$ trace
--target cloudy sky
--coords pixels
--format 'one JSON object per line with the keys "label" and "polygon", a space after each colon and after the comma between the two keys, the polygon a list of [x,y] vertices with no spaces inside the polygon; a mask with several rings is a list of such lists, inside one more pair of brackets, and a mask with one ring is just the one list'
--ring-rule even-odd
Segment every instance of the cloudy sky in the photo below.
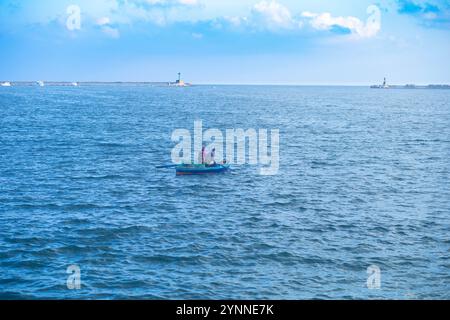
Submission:
{"label": "cloudy sky", "polygon": [[317,84],[365,84],[379,83],[385,75],[393,83],[450,83],[450,0],[236,0],[0,0],[0,80],[16,81],[20,80],[103,81],[172,81],[180,70],[186,80],[195,83]]}

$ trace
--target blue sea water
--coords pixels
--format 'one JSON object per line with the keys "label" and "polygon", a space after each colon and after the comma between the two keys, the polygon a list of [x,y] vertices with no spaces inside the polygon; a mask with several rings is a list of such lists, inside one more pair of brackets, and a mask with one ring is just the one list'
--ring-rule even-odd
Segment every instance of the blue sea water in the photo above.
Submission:
{"label": "blue sea water", "polygon": [[[0,88],[0,299],[80,298],[85,299],[335,299],[450,299],[450,90],[372,90],[361,87],[206,86],[178,88],[127,85]],[[193,130],[194,120],[202,120],[204,128],[280,128],[280,170],[276,176],[261,176],[253,165],[234,166],[231,173],[213,176],[176,177],[173,170],[156,170],[155,165],[169,163],[172,146],[171,132],[179,127]],[[66,285],[68,265],[78,265],[81,270],[81,290],[69,290]],[[367,269],[371,264],[380,267],[381,288],[367,289]]]}

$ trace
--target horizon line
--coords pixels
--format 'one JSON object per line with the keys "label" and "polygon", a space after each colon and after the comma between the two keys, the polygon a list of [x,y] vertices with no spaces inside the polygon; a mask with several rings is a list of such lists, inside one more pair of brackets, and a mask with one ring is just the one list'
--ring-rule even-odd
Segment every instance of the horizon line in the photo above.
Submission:
{"label": "horizon line", "polygon": [[[255,83],[247,82],[249,83],[219,82],[201,82],[197,83],[188,83],[193,86],[212,85],[217,85],[230,86],[234,85],[249,86],[334,86],[339,87],[362,87],[371,86],[375,84],[363,83],[343,83],[339,84],[335,83]],[[31,84],[40,81],[49,84],[70,84],[74,83],[81,84],[85,83],[86,84],[162,84],[175,83],[172,81],[125,81],[121,80],[103,81],[96,80],[82,81],[71,81],[63,80],[65,81],[51,80],[21,80],[17,81],[11,80],[2,80],[0,83],[8,82],[12,84]],[[401,86],[412,85],[419,86],[442,85],[450,85],[450,82],[446,83],[439,83],[418,83],[396,84],[392,84],[389,86]]]}

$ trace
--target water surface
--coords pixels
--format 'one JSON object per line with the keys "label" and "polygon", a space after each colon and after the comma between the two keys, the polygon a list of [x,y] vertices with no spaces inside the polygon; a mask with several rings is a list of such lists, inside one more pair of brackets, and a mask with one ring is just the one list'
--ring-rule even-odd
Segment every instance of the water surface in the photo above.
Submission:
{"label": "water surface", "polygon": [[[174,88],[130,86],[33,87],[0,88],[0,298],[179,299],[249,299],[412,298],[425,299],[450,298],[450,200],[450,90],[372,90],[360,87],[208,86]],[[280,170],[276,176],[261,176],[254,166],[235,166],[230,174],[204,177],[176,177],[172,170],[156,170],[153,166],[170,161],[172,130],[179,128],[193,129],[194,120],[203,120],[204,128],[280,128]],[[82,287],[79,291],[68,290],[66,268],[73,263],[81,267]],[[381,290],[367,290],[367,267],[374,264],[381,268]]]}

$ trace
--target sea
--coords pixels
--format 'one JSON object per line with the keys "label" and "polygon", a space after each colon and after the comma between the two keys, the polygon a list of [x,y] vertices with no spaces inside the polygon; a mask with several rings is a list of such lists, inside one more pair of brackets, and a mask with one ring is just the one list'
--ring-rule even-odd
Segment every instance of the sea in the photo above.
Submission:
{"label": "sea", "polygon": [[[133,84],[81,85],[77,87],[57,86],[17,86],[0,88],[0,299],[380,299],[450,299],[450,90],[376,90],[364,87],[266,86],[205,85],[182,88]],[[173,168],[157,169],[158,165],[170,164],[174,130],[185,129],[193,133],[195,121],[201,121],[204,129],[279,129],[279,169],[275,175],[261,175],[257,164],[235,164],[225,175],[177,176]]]}

